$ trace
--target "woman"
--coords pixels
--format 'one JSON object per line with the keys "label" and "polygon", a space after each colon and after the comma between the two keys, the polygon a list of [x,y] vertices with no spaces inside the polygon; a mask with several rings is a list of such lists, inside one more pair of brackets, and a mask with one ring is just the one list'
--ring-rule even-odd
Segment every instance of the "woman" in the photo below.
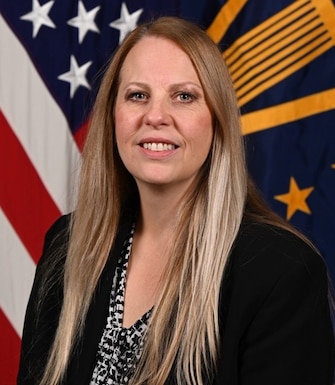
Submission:
{"label": "woman", "polygon": [[91,125],[84,152],[77,207],[73,215],[60,218],[48,232],[27,310],[18,380],[18,384],[156,384],[297,385],[301,384],[330,385],[333,366],[333,339],[327,295],[326,270],[321,258],[307,241],[263,205],[247,175],[239,123],[238,107],[229,75],[219,51],[203,31],[190,23],[174,18],[161,18],[138,28],[129,35],[116,53],[105,74],[94,108]]}

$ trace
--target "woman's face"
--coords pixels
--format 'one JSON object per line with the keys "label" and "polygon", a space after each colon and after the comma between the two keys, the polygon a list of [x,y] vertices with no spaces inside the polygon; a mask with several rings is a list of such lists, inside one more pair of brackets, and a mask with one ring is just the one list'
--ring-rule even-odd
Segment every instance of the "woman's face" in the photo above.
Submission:
{"label": "woman's face", "polygon": [[174,43],[166,39],[155,37],[145,37],[133,47],[126,58],[121,71],[120,82],[115,107],[115,125],[117,146],[121,158],[125,166],[135,179],[139,188],[150,185],[178,186],[185,190],[195,177],[208,156],[213,138],[212,118],[210,110],[206,103],[203,90],[196,72],[189,57]]}

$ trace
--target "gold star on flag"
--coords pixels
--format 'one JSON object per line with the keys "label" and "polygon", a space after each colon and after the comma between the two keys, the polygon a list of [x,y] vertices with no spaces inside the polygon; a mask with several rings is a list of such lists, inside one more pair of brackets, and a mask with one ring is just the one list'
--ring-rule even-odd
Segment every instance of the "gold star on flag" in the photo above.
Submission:
{"label": "gold star on flag", "polygon": [[305,189],[300,189],[295,180],[293,176],[290,179],[289,193],[274,196],[275,199],[283,203],[287,204],[287,212],[286,216],[289,221],[294,214],[298,210],[311,215],[311,211],[309,207],[306,202],[307,199],[314,189],[314,187],[304,188]]}
{"label": "gold star on flag", "polygon": [[335,164],[332,164],[331,167],[335,169]]}

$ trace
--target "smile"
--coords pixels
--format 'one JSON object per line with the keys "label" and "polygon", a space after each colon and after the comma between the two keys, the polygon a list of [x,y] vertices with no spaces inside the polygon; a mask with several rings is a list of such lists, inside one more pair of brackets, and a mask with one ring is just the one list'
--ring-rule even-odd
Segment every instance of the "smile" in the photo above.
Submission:
{"label": "smile", "polygon": [[173,150],[177,147],[176,146],[172,144],[162,143],[158,143],[152,142],[154,143],[143,143],[142,145],[144,149],[148,149],[149,150],[158,152],[161,151]]}

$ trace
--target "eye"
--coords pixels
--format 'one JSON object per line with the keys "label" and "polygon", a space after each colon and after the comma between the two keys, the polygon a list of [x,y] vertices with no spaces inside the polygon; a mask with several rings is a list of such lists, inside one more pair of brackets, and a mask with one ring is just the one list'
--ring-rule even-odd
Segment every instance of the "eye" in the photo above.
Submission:
{"label": "eye", "polygon": [[133,101],[144,101],[148,99],[147,95],[145,93],[138,91],[134,92],[130,92],[127,96],[127,99]]}
{"label": "eye", "polygon": [[185,103],[189,103],[195,100],[196,98],[197,97],[193,94],[189,92],[181,92],[177,95],[177,99],[182,102]]}

